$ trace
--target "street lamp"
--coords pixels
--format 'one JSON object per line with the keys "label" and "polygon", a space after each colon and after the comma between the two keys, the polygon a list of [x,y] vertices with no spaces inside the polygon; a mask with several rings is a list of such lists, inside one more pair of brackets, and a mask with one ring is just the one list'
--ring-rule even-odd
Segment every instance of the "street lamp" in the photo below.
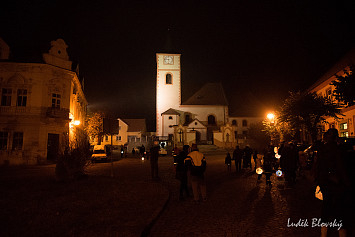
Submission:
{"label": "street lamp", "polygon": [[268,112],[267,117],[270,121],[274,120],[275,116],[273,113],[269,113]]}

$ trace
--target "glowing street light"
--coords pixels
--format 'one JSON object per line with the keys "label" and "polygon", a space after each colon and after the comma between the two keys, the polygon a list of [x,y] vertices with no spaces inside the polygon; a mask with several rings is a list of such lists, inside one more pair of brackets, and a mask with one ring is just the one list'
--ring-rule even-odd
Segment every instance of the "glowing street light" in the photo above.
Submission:
{"label": "glowing street light", "polygon": [[269,113],[268,112],[267,117],[270,121],[274,120],[275,116],[273,113]]}
{"label": "glowing street light", "polygon": [[75,126],[81,125],[79,124],[81,123],[80,120],[75,120],[74,123]]}

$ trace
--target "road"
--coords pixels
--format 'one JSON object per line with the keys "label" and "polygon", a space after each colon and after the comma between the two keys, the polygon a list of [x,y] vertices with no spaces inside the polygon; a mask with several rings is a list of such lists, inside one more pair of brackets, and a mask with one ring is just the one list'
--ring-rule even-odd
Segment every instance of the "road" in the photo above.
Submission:
{"label": "road", "polygon": [[[257,183],[257,175],[248,169],[236,175],[234,162],[232,172],[228,173],[224,164],[224,155],[206,155],[207,163],[206,177],[208,201],[196,205],[191,198],[183,201],[178,201],[178,183],[174,176],[171,157],[163,157],[159,159],[160,174],[162,181],[171,191],[171,197],[166,208],[155,223],[150,232],[150,236],[221,236],[320,236],[320,229],[312,226],[312,218],[320,217],[321,202],[314,198],[314,188],[307,178],[299,178],[294,189],[284,189],[282,180],[277,180],[275,176],[271,177],[274,185],[270,188],[266,186],[264,176],[261,183]],[[300,220],[308,222],[309,227],[287,227],[292,223]]]}

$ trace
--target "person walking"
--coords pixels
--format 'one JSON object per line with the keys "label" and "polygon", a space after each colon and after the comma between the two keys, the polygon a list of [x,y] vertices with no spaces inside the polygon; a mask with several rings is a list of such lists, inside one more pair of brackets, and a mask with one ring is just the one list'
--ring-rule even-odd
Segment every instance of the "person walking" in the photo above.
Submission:
{"label": "person walking", "polygon": [[243,151],[244,154],[243,165],[244,168],[251,168],[249,169],[253,168],[251,166],[251,157],[253,153],[252,149],[248,146],[246,146]]}
{"label": "person walking", "polygon": [[231,156],[229,152],[228,151],[226,158],[225,159],[225,163],[227,167],[227,171],[230,172],[231,172]]}
{"label": "person walking", "polygon": [[[324,145],[319,150],[316,166],[316,185],[318,185],[323,195],[321,218],[322,222],[331,222],[335,220],[342,220],[343,226],[338,230],[339,236],[346,236],[347,219],[346,213],[350,206],[347,202],[348,193],[347,190],[350,190],[350,182],[348,178],[341,154],[341,151],[337,143],[338,135],[338,130],[331,127],[324,135]],[[324,225],[321,229],[321,236],[323,237],[327,236],[328,228]]]}
{"label": "person walking", "polygon": [[154,145],[151,147],[150,152],[150,159],[151,171],[151,175],[153,180],[160,180],[159,176],[158,175],[158,162],[159,152],[160,148],[159,143],[158,141],[154,141]]}
{"label": "person walking", "polygon": [[183,149],[176,157],[175,163],[176,165],[176,177],[180,182],[179,199],[181,202],[184,198],[184,192],[186,193],[186,197],[189,197],[189,192],[187,182],[188,182],[187,171],[187,167],[185,164],[185,160],[189,152],[189,145],[185,145],[184,144]]}
{"label": "person walking", "polygon": [[257,165],[258,156],[258,152],[257,149],[254,149],[253,153],[254,167],[254,171],[256,171]]}
{"label": "person walking", "polygon": [[270,188],[272,184],[271,181],[271,177],[273,170],[275,158],[275,154],[272,146],[270,144],[267,149],[264,153],[263,168],[263,173],[265,174],[266,178],[266,185],[270,186]]}
{"label": "person walking", "polygon": [[142,146],[139,148],[140,156],[143,157],[145,152],[145,147],[142,143]]}
{"label": "person walking", "polygon": [[236,172],[242,171],[241,170],[241,165],[243,156],[243,152],[239,147],[237,144],[235,151],[234,149],[233,154],[233,159],[235,160]]}
{"label": "person walking", "polygon": [[185,164],[186,164],[190,172],[192,189],[193,190],[194,200],[197,204],[200,200],[200,195],[202,196],[202,200],[205,201],[207,200],[206,191],[206,185],[204,175],[204,173],[206,169],[206,161],[204,155],[200,152],[198,151],[197,144],[192,144],[192,152],[190,152],[185,160]]}

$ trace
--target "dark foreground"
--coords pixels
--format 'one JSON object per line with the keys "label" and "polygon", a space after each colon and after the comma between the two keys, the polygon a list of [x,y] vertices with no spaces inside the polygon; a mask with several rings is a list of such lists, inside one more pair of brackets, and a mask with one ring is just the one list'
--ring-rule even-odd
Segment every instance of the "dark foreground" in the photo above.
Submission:
{"label": "dark foreground", "polygon": [[[161,182],[154,182],[150,180],[149,162],[143,162],[137,158],[126,158],[114,163],[114,177],[111,179],[111,165],[103,163],[89,167],[89,178],[78,181],[59,183],[54,180],[54,166],[4,168],[0,168],[0,221],[2,225],[0,236],[163,236],[292,236],[320,236],[320,227],[312,227],[312,218],[319,218],[321,202],[314,198],[314,188],[307,178],[300,178],[294,189],[283,189],[282,180],[277,180],[273,176],[273,186],[269,189],[264,182],[258,184],[254,172],[246,170],[239,174],[227,173],[224,164],[224,155],[207,155],[208,168],[206,173],[208,201],[198,204],[194,204],[191,197],[183,201],[178,200],[178,183],[175,176],[171,157],[161,157],[159,163]],[[297,223],[300,219],[306,227],[288,227],[288,224]]]}

